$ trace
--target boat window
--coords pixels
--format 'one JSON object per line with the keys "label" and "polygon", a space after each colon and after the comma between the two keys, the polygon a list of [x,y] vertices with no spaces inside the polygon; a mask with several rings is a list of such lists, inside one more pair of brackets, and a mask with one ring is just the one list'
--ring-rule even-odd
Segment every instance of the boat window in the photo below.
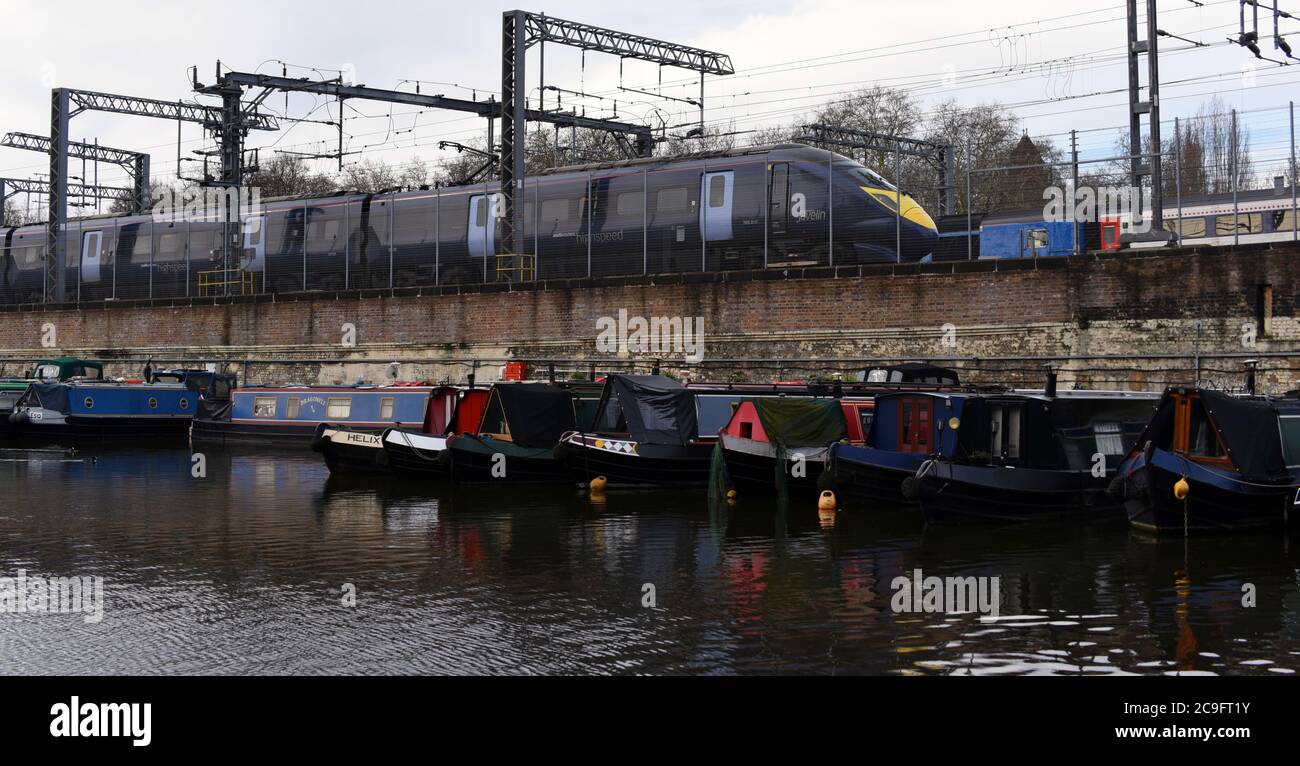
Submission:
{"label": "boat window", "polygon": [[299,417],[301,404],[300,403],[300,397],[289,397],[286,402],[286,418],[291,419],[295,419]]}
{"label": "boat window", "polygon": [[1007,459],[1017,459],[1021,457],[1021,429],[1022,411],[1019,405],[994,405],[990,407],[991,446],[990,454]]}
{"label": "boat window", "polygon": [[1095,422],[1093,426],[1097,452],[1111,456],[1124,454],[1123,433],[1121,424],[1117,422]]}
{"label": "boat window", "polygon": [[36,370],[34,376],[37,379],[43,380],[58,379],[60,372],[58,365],[41,365]]}
{"label": "boat window", "polygon": [[260,418],[273,418],[276,413],[276,401],[275,397],[257,397],[254,402],[254,416]]}
{"label": "boat window", "polygon": [[1215,458],[1223,458],[1225,455],[1216,432],[1205,411],[1204,403],[1197,397],[1191,403],[1188,432],[1188,454],[1194,457]]}
{"label": "boat window", "polygon": [[1288,467],[1295,467],[1300,466],[1300,416],[1280,416],[1279,425],[1284,459]]}
{"label": "boat window", "polygon": [[389,420],[393,418],[394,408],[395,401],[393,397],[382,397],[380,403],[380,420]]}
{"label": "boat window", "polygon": [[865,437],[870,432],[873,418],[873,410],[859,409],[858,412],[863,436]]}
{"label": "boat window", "polygon": [[611,395],[600,414],[600,420],[595,429],[602,432],[621,433],[628,431],[622,412],[619,400]]}
{"label": "boat window", "polygon": [[350,418],[352,402],[350,398],[329,398],[327,408],[327,417],[331,419],[345,419]]}
{"label": "boat window", "polygon": [[151,409],[157,409],[158,405],[158,400],[154,397],[150,397],[148,400],[148,407]]}

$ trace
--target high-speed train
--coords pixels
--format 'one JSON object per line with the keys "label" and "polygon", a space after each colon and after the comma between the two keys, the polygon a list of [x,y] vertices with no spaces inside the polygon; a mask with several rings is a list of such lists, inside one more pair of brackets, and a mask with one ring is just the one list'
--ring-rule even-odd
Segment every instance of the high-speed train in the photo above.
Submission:
{"label": "high-speed train", "polygon": [[[537,256],[525,278],[550,279],[921,260],[932,253],[937,237],[935,222],[916,201],[861,164],[832,152],[793,143],[666,159],[652,158],[558,168],[528,177],[522,196],[525,251]],[[326,198],[266,200],[242,222],[241,270],[251,274],[254,292],[357,289],[488,282],[520,277],[518,272],[498,272],[497,254],[503,253],[499,186],[487,184],[374,194],[342,192]],[[71,301],[197,296],[222,261],[221,223],[163,220],[147,215],[76,218],[68,223],[66,295]],[[40,302],[43,294],[44,226],[0,229],[0,303]]]}

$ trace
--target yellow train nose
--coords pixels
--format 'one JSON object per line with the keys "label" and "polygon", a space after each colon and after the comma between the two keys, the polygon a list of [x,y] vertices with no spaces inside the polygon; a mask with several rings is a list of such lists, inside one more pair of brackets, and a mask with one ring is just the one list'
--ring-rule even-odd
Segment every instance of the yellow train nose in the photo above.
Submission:
{"label": "yellow train nose", "polygon": [[914,199],[907,195],[903,195],[896,191],[863,186],[862,189],[892,211],[899,211],[904,219],[937,233],[937,227],[934,221],[924,209]]}

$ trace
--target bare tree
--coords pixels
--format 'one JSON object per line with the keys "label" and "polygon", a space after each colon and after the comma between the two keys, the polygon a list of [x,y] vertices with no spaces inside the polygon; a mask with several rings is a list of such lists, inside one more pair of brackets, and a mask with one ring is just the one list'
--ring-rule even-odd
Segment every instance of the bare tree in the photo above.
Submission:
{"label": "bare tree", "polygon": [[244,185],[259,188],[262,198],[289,196],[306,197],[317,197],[329,195],[335,190],[335,183],[326,175],[313,172],[308,166],[305,159],[291,155],[281,154],[260,165],[259,170],[247,177]]}

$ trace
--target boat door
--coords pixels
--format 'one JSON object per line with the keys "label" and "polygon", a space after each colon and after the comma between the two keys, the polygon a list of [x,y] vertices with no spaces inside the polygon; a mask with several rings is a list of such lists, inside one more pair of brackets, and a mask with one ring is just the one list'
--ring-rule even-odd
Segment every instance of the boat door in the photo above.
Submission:
{"label": "boat door", "polygon": [[483,257],[496,253],[496,223],[502,215],[503,200],[501,194],[471,196],[469,202],[469,223],[468,242],[469,252],[472,257]]}
{"label": "boat door", "polygon": [[734,184],[734,171],[729,171],[707,172],[703,174],[700,199],[704,202],[700,209],[700,228],[705,242],[732,240],[732,215]]}
{"label": "boat door", "polygon": [[242,236],[242,253],[244,257],[242,268],[247,271],[256,272],[265,271],[266,219],[265,215],[246,218],[243,223]]}
{"label": "boat door", "polygon": [[898,451],[906,453],[929,454],[933,451],[931,442],[933,401],[927,397],[907,397],[899,400],[898,423]]}
{"label": "boat door", "polygon": [[99,283],[101,278],[102,231],[91,231],[83,233],[80,273],[80,281],[84,284],[88,283],[92,284]]}

